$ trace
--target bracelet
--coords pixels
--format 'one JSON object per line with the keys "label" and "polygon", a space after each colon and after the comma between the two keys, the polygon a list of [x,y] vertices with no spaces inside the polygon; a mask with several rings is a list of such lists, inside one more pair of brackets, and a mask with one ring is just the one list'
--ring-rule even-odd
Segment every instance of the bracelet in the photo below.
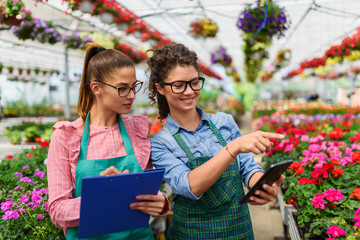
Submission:
{"label": "bracelet", "polygon": [[233,156],[229,150],[227,145],[226,144],[225,148],[230,155],[233,159],[235,159],[237,158]]}

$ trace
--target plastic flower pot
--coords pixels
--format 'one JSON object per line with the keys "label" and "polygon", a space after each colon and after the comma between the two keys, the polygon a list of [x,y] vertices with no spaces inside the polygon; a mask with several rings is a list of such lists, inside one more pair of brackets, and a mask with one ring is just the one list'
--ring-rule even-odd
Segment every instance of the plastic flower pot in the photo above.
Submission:
{"label": "plastic flower pot", "polygon": [[93,5],[90,1],[84,0],[86,1],[82,1],[79,5],[79,10],[85,13],[91,13],[93,10]]}
{"label": "plastic flower pot", "polygon": [[134,31],[133,33],[134,37],[138,38],[136,39],[141,39],[142,37],[142,33],[139,31]]}
{"label": "plastic flower pot", "polygon": [[18,69],[18,74],[21,75],[22,75],[23,71],[23,69],[19,68]]}
{"label": "plastic flower pot", "polygon": [[108,24],[113,22],[113,15],[111,13],[105,12],[100,15],[100,19],[103,23],[107,23]]}
{"label": "plastic flower pot", "polygon": [[125,31],[127,29],[128,25],[124,22],[120,22],[120,23],[116,25],[118,30],[123,31]]}

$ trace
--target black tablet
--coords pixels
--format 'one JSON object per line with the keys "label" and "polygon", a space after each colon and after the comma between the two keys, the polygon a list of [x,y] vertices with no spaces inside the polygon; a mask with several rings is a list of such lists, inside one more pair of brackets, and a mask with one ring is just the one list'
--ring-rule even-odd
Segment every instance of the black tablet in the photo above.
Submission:
{"label": "black tablet", "polygon": [[[277,163],[271,165],[269,169],[268,168],[262,177],[261,177],[240,202],[240,204],[243,204],[249,202],[249,198],[254,195],[255,191],[258,190],[262,190],[262,185],[267,184],[271,186],[274,182],[278,180],[282,174],[293,162],[293,160],[287,160],[289,161],[285,161]],[[259,198],[259,196],[255,195],[255,196]]]}

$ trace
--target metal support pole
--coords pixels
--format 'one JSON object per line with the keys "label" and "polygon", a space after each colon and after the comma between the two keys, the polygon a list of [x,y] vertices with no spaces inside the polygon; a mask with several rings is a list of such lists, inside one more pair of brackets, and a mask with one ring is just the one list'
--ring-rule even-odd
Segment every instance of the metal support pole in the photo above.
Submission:
{"label": "metal support pole", "polygon": [[70,119],[70,114],[71,116],[70,109],[70,104],[69,87],[69,74],[68,57],[68,49],[69,48],[65,47],[65,69],[64,73],[65,87],[65,101],[64,114],[64,118],[68,120]]}
{"label": "metal support pole", "polygon": [[354,77],[350,77],[350,80],[348,92],[349,101],[348,105],[351,106],[351,98],[355,90],[354,88],[356,76],[357,76],[355,73]]}

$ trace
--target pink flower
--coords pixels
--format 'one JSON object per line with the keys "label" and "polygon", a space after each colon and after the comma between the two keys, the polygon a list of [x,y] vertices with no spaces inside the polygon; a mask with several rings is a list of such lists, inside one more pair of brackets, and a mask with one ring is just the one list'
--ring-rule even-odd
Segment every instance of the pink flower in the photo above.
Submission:
{"label": "pink flower", "polygon": [[22,190],[24,188],[20,186],[18,186],[13,189],[18,190]]}
{"label": "pink flower", "polygon": [[328,238],[325,240],[336,240],[333,238]]}
{"label": "pink flower", "polygon": [[15,178],[22,177],[24,175],[20,172],[15,172]]}
{"label": "pink flower", "polygon": [[306,142],[310,140],[308,139],[310,139],[308,135],[302,135],[300,140],[303,142]]}
{"label": "pink flower", "polygon": [[6,211],[4,215],[1,217],[5,220],[13,219],[17,219],[19,218],[19,214],[18,211],[14,210],[8,210],[10,211]]}
{"label": "pink flower", "polygon": [[284,151],[287,152],[292,151],[293,147],[293,144],[287,144],[285,147]]}
{"label": "pink flower", "polygon": [[41,203],[42,203],[43,199],[43,197],[37,195],[33,195],[31,198],[32,201],[38,204]]}
{"label": "pink flower", "polygon": [[22,177],[20,180],[20,182],[25,182],[29,183],[29,184],[33,182],[30,178],[26,177]]}
{"label": "pink flower", "polygon": [[26,165],[24,167],[23,165],[23,170],[28,169],[30,168],[28,167],[30,166]]}
{"label": "pink flower", "polygon": [[18,200],[23,203],[28,202],[30,198],[28,198],[30,197],[22,194],[21,196],[21,200]]}
{"label": "pink flower", "polygon": [[44,177],[45,175],[46,174],[38,169],[36,169],[35,172],[34,176],[38,176],[40,179]]}
{"label": "pink flower", "polygon": [[40,221],[44,219],[44,216],[42,214],[38,214],[36,218],[40,220]]}
{"label": "pink flower", "polygon": [[311,203],[312,204],[313,204],[315,209],[321,208],[319,209],[325,209],[325,200],[323,198],[323,193],[318,194],[316,194],[316,196],[312,198]]}
{"label": "pink flower", "polygon": [[332,237],[340,237],[341,235],[345,236],[346,235],[346,231],[344,229],[340,228],[335,225],[331,225],[333,226],[330,226],[326,233],[330,235],[332,235]]}
{"label": "pink flower", "polygon": [[25,155],[29,158],[32,158],[34,156],[30,153],[28,153]]}
{"label": "pink flower", "polygon": [[308,150],[314,153],[320,152],[321,150],[321,146],[317,144],[310,144],[308,148]]}
{"label": "pink flower", "polygon": [[359,215],[360,213],[360,208],[359,208],[355,211],[355,215]]}
{"label": "pink flower", "polygon": [[10,201],[6,201],[1,203],[1,210],[5,212],[9,210],[15,203],[11,200]]}
{"label": "pink flower", "polygon": [[328,188],[330,189],[327,189],[324,195],[326,199],[330,202],[335,202],[333,201],[341,202],[339,201],[343,200],[343,195],[340,190],[334,189]]}

